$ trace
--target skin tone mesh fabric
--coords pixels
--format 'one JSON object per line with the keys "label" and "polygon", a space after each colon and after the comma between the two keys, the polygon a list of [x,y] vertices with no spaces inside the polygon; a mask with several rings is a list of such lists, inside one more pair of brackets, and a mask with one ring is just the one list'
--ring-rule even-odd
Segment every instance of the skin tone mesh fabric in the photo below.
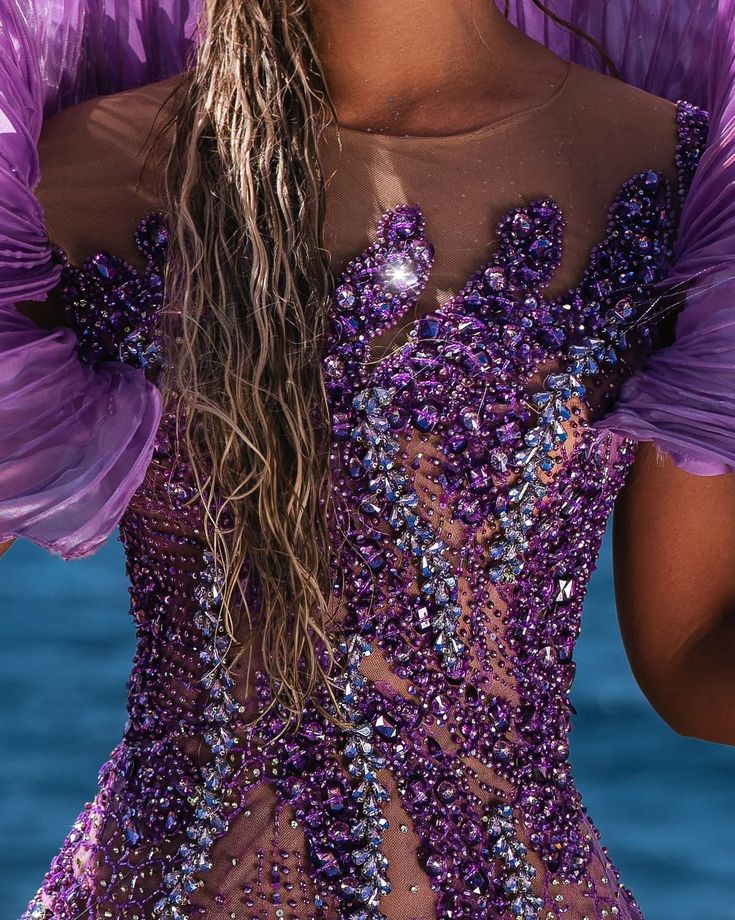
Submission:
{"label": "skin tone mesh fabric", "polygon": [[[548,195],[560,203],[567,220],[562,261],[547,290],[554,297],[578,283],[593,246],[604,237],[607,209],[623,180],[647,167],[658,169],[675,182],[674,150],[676,135],[674,104],[572,63],[540,103],[483,128],[446,136],[401,136],[328,126],[321,157],[328,180],[325,242],[335,274],[372,239],[379,216],[398,203],[420,203],[437,256],[416,312],[446,302],[491,250],[496,222],[508,208],[533,196]],[[132,91],[95,99],[46,120],[41,139],[42,178],[38,190],[52,240],[64,249],[73,263],[81,264],[93,251],[109,250],[141,270],[145,263],[133,240],[133,232],[145,214],[162,207],[161,173],[156,168],[154,143],[163,143],[179,77]],[[375,356],[395,338],[394,330],[373,341]],[[41,313],[42,304],[27,307]]]}
{"label": "skin tone mesh fabric", "polygon": [[[352,870],[370,890],[367,907],[346,907],[361,899],[336,885],[346,859],[338,844],[359,826],[334,737],[314,718],[303,747],[285,748],[272,764],[243,733],[244,758],[236,785],[226,779],[227,819],[206,847],[203,885],[190,892],[192,916],[227,918],[387,917],[396,920],[493,915],[493,904],[514,902],[524,917],[640,919],[636,902],[621,884],[590,818],[580,812],[566,764],[565,715],[540,729],[523,704],[542,698],[550,714],[563,697],[545,697],[538,672],[515,668],[519,637],[525,634],[517,600],[478,572],[515,563],[491,549],[501,527],[502,505],[478,519],[468,492],[450,489],[442,470],[448,451],[470,452],[476,419],[470,406],[456,406],[471,446],[435,431],[423,389],[393,411],[413,414],[414,427],[396,426],[396,442],[372,442],[394,374],[407,371],[406,358],[440,340],[429,314],[439,309],[447,338],[464,343],[467,330],[451,304],[470,304],[472,274],[505,248],[511,261],[494,263],[483,276],[488,284],[501,284],[504,272],[538,269],[537,283],[559,304],[557,324],[583,322],[584,298],[565,310],[563,295],[579,285],[621,199],[632,208],[646,189],[661,204],[645,215],[664,251],[678,211],[677,189],[677,106],[573,65],[537,104],[479,129],[436,137],[403,137],[332,128],[322,155],[328,176],[327,239],[338,287],[336,318],[347,318],[360,281],[355,257],[371,248],[393,265],[401,309],[371,320],[368,349],[336,339],[328,374],[342,361],[358,360],[363,389],[347,396],[366,401],[365,418],[353,429],[355,451],[385,450],[411,478],[380,487],[388,500],[414,510],[431,535],[412,534],[424,554],[388,563],[377,609],[387,633],[359,663],[379,737],[393,741],[396,723],[415,726],[395,746],[374,742],[384,759],[372,765],[365,747],[346,756],[375,796],[374,769],[380,772],[382,824],[373,829],[382,857],[366,846]],[[154,715],[158,725],[188,724],[187,731],[160,736],[155,749],[142,746],[105,772],[103,790],[56,864],[56,878],[75,878],[74,909],[91,897],[113,917],[174,916],[159,895],[187,887],[176,861],[190,845],[186,801],[193,775],[218,761],[197,679],[201,653],[193,624],[205,622],[212,603],[195,590],[204,556],[196,513],[184,509],[188,486],[166,445],[168,419],[164,424],[153,464],[121,527],[137,591],[133,614],[141,627],[141,645],[133,691],[134,722]],[[74,267],[101,249],[127,260],[131,272],[148,270],[162,255],[158,220],[143,225],[144,250],[132,246],[132,230],[161,203],[156,169],[145,169],[147,143],[176,81],[84,104],[48,121],[42,140],[42,200],[52,239],[67,253],[70,274],[65,303],[77,326],[89,318],[69,292],[99,269],[114,288],[116,267],[103,257],[78,276]],[[552,579],[559,641],[565,650],[576,632],[583,589],[614,496],[632,459],[632,447],[615,439],[591,445],[586,424],[618,373],[610,370],[591,381],[585,394],[568,393],[554,463],[540,471],[537,486],[549,490],[549,546],[558,546],[554,561],[534,544],[539,570],[525,585],[528,600],[550,589],[540,573],[563,563],[566,573]],[[424,635],[422,593],[426,584],[449,592],[459,612],[459,640],[470,648],[466,672],[452,672],[453,635],[440,636],[443,659],[454,676],[442,692],[442,667],[423,639],[407,657],[400,651],[390,585],[403,591]],[[543,381],[564,365],[549,340],[529,345],[520,326],[515,337],[491,345],[499,361],[509,355],[508,380],[498,392],[495,409],[542,395]],[[587,521],[569,546],[554,528],[582,497],[575,484],[585,482]],[[154,629],[142,586],[152,578],[178,601]],[[521,764],[514,753],[535,730],[544,732],[556,751]],[[218,696],[248,709],[256,702],[243,692],[237,665]],[[522,823],[512,831],[504,803],[514,800],[521,775],[527,780]],[[395,527],[380,517],[372,525],[391,546]],[[334,599],[346,622],[355,615],[354,598]],[[335,406],[345,397],[346,371],[336,371]],[[458,384],[479,400],[477,375],[465,375]],[[566,654],[558,663],[562,689],[574,673]],[[484,710],[495,734],[483,742],[477,717]],[[154,790],[164,771],[171,794],[166,805]],[[493,457],[517,488],[521,480],[504,467],[502,441]],[[538,815],[546,807],[555,816],[558,840]],[[142,819],[139,805],[148,796],[162,805]],[[28,916],[44,917],[52,896],[47,893]],[[493,852],[480,857],[480,835],[489,831]],[[410,245],[418,262],[406,267],[404,245]],[[387,859],[391,890],[379,889]],[[365,578],[359,559],[353,560],[356,585]],[[489,470],[475,469],[477,495]],[[460,573],[440,585],[435,572]],[[452,871],[470,886],[462,896]],[[515,447],[514,421],[504,434]],[[352,462],[337,444],[334,458]],[[513,377],[525,380],[521,395]]]}

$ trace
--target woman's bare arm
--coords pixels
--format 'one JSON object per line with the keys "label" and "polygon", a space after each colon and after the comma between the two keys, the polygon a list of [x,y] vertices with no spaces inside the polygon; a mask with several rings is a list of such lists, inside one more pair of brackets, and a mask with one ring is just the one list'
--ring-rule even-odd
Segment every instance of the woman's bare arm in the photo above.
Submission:
{"label": "woman's bare arm", "polygon": [[631,475],[619,497],[614,514],[614,564],[616,597],[623,641],[637,682],[659,714],[680,734],[726,744],[735,744],[735,474],[700,476],[684,472],[667,457],[659,461],[654,444],[640,443]]}

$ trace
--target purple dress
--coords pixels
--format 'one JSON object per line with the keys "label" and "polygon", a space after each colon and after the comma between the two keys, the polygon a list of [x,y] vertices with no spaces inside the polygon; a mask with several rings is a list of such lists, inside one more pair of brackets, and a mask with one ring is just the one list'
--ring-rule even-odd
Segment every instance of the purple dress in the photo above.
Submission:
{"label": "purple dress", "polygon": [[[673,3],[669,26],[714,29],[710,98],[691,67],[692,94],[678,102],[677,189],[658,171],[641,171],[622,185],[609,212],[608,229],[577,288],[551,300],[544,292],[559,265],[564,217],[554,199],[539,197],[509,211],[498,224],[496,250],[448,303],[415,321],[404,347],[376,362],[366,362],[370,339],[416,304],[434,260],[419,207],[405,205],[382,215],[373,245],[352,260],[335,284],[331,333],[322,363],[332,411],[333,561],[352,576],[334,596],[339,608],[340,694],[351,728],[339,730],[310,704],[298,732],[279,735],[284,716],[277,707],[252,731],[247,718],[270,701],[262,672],[248,697],[217,629],[221,575],[208,552],[189,468],[172,438],[176,417],[162,402],[158,386],[166,363],[156,332],[168,235],[164,215],[150,214],[136,237],[148,267],[140,274],[104,252],[78,267],[49,245],[32,191],[38,178],[35,152],[44,84],[49,107],[93,90],[72,79],[73,42],[60,43],[69,60],[45,57],[45,84],[32,56],[48,36],[15,2],[0,14],[0,368],[0,539],[21,535],[67,558],[89,554],[120,524],[138,636],[124,737],[100,772],[98,794],[80,815],[24,917],[36,920],[181,918],[406,920],[410,918],[641,919],[640,909],[620,879],[577,792],[568,759],[569,697],[582,602],[609,515],[640,440],[653,440],[684,468],[707,476],[735,469],[735,322],[732,316],[734,240],[735,41],[713,4],[687,4],[699,17],[685,23]],[[42,331],[12,307],[60,285],[69,327]],[[672,346],[661,347],[652,296],[689,284]],[[183,47],[184,21],[139,18],[136,25],[170,37],[171,67]],[[143,42],[134,79],[150,78],[150,48]],[[100,22],[90,17],[85,47],[88,54]],[[627,27],[642,14],[633,2]],[[577,22],[592,27],[574,4]]]}

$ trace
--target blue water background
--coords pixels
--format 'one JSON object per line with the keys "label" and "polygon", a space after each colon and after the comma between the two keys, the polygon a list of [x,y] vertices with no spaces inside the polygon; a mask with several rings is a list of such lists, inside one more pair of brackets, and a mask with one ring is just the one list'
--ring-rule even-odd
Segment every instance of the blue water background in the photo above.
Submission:
{"label": "blue water background", "polygon": [[[66,564],[24,542],[18,542],[0,562],[0,712],[0,920],[17,920],[81,808],[95,794],[97,770],[120,738],[125,718],[125,686],[134,647],[134,631],[127,614],[128,598],[121,545],[113,538],[92,558]],[[578,668],[571,698],[578,711],[571,736],[573,770],[589,811],[622,874],[622,881],[634,891],[648,920],[735,920],[735,749],[677,736],[652,710],[635,683],[623,651],[613,606],[609,534],[588,595],[577,653]]]}

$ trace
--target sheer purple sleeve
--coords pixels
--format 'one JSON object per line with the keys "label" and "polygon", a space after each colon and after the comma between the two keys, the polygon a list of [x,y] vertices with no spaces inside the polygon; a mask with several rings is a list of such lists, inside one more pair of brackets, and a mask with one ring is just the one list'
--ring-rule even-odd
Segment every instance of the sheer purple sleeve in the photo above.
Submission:
{"label": "sheer purple sleeve", "polygon": [[[586,33],[605,49],[626,82],[673,101],[682,98],[702,107],[708,108],[707,88],[709,57],[707,50],[718,15],[723,22],[735,15],[735,0],[600,0],[552,0],[546,4],[555,13]],[[556,24],[530,0],[509,0],[510,18],[520,29],[562,57],[596,70],[604,70],[604,64],[595,46],[581,36]],[[498,5],[503,8],[505,0],[497,0]]]}
{"label": "sheer purple sleeve", "polygon": [[655,353],[648,362],[627,381],[613,410],[595,425],[602,429],[610,429],[638,441],[652,441],[686,471],[706,476],[735,471],[735,17],[735,3],[722,4],[721,17],[712,37],[710,136],[682,210],[673,270],[661,284],[662,288],[686,288],[686,302],[676,320],[674,344]]}
{"label": "sheer purple sleeve", "polygon": [[41,124],[42,84],[32,37],[16,4],[0,0],[0,540],[21,536],[67,559],[92,553],[111,533],[144,475],[150,459],[161,410],[160,393],[139,370],[113,361],[87,366],[76,355],[76,338],[70,329],[42,330],[13,306],[26,300],[43,300],[58,281],[59,269],[54,262],[40,207],[32,193],[38,180],[37,139]]}
{"label": "sheer purple sleeve", "polygon": [[93,96],[125,90],[174,75],[185,68],[202,9],[202,0],[0,0],[0,10],[6,3],[13,6],[26,23],[35,43],[35,55],[41,74],[44,110],[46,115]]}

